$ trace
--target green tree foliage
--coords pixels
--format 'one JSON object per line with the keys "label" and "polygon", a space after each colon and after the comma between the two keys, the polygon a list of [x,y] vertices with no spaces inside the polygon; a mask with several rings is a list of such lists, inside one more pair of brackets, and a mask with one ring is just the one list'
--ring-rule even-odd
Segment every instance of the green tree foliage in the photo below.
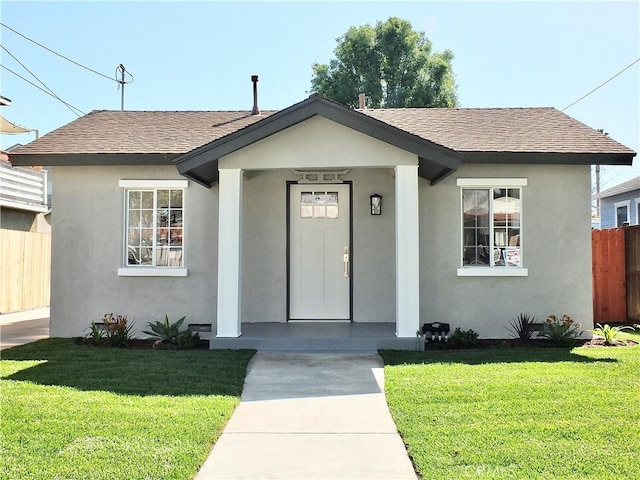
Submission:
{"label": "green tree foliage", "polygon": [[327,64],[313,63],[312,93],[318,93],[339,103],[354,108],[358,106],[358,94],[365,93],[367,97],[367,108],[419,107],[454,107],[458,105],[455,80],[451,63],[454,57],[450,49],[440,53],[432,51],[432,44],[423,32],[414,31],[410,22],[396,17],[391,17],[385,22],[377,22],[375,28],[368,24],[358,27],[352,27],[337,40],[338,45],[334,51],[336,57]]}

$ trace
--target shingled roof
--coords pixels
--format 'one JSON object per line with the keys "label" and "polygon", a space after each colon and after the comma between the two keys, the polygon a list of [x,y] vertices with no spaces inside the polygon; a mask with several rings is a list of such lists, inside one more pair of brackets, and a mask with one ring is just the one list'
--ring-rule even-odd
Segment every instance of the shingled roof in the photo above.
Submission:
{"label": "shingled roof", "polygon": [[460,152],[533,152],[556,153],[613,153],[628,154],[634,152],[616,141],[552,107],[534,108],[417,108],[358,110],[367,115],[439,144]]}
{"label": "shingled roof", "polygon": [[631,165],[635,152],[614,140],[553,108],[471,108],[467,109],[419,108],[373,110],[351,110],[316,95],[282,111],[264,111],[259,115],[251,115],[250,111],[94,111],[12,152],[11,158],[15,165],[44,164],[48,165],[147,164],[165,164],[226,141],[229,137],[237,138],[246,132],[255,132],[270,116],[295,110],[300,105],[318,104],[335,109],[363,124],[366,117],[397,132],[462,155],[462,162],[514,161],[520,163],[594,163]]}

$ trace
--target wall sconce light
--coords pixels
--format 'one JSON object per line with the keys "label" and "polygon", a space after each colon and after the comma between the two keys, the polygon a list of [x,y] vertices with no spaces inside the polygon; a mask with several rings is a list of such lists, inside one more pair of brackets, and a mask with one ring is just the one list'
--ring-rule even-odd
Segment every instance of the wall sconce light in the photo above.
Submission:
{"label": "wall sconce light", "polygon": [[378,194],[373,194],[371,195],[370,196],[370,201],[371,215],[381,215],[382,196]]}

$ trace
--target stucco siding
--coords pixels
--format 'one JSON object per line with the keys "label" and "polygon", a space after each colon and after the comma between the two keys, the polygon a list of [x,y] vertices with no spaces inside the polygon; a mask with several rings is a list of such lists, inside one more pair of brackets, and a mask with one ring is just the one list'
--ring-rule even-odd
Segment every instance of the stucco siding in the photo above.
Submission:
{"label": "stucco siding", "polygon": [[86,334],[91,321],[99,322],[105,313],[121,313],[134,320],[136,332],[146,329],[149,321],[163,320],[166,313],[172,321],[186,314],[189,322],[212,322],[215,317],[216,302],[217,236],[217,189],[206,189],[191,183],[185,194],[184,202],[185,246],[185,262],[189,273],[187,277],[119,277],[116,270],[123,265],[123,222],[124,194],[118,183],[122,179],[181,179],[174,166],[150,167],[56,167],[54,175],[56,208],[52,214],[52,257],[51,336],[67,337]]}
{"label": "stucco siding", "polygon": [[[522,312],[532,314],[541,322],[550,314],[568,314],[589,329],[592,324],[591,246],[590,235],[590,179],[588,166],[572,166],[522,165],[518,166],[464,165],[457,172],[432,188],[421,181],[420,211],[421,273],[421,322],[443,321],[451,323],[452,328],[473,329],[482,337],[505,338],[510,334],[505,328],[509,321]],[[528,185],[523,187],[522,214],[523,263],[528,269],[528,277],[458,277],[456,271],[460,265],[461,223],[460,190],[456,185],[456,178],[497,178],[515,177],[528,179]]]}
{"label": "stucco siding", "polygon": [[321,117],[316,116],[266,138],[224,157],[219,160],[219,168],[263,169],[292,168],[334,168],[406,165],[416,165],[418,161],[417,156],[386,143]]}
{"label": "stucco siding", "polygon": [[[298,177],[289,170],[246,172],[243,188],[242,320],[246,322],[281,322],[286,320],[287,299],[286,268],[286,205],[287,181],[296,181]],[[344,180],[352,181],[353,243],[351,255],[353,283],[353,320],[363,322],[395,322],[394,194],[393,171],[385,168],[375,169],[354,169],[344,176]],[[383,195],[383,215],[371,216],[369,210],[369,195],[376,193]]]}
{"label": "stucco siding", "polygon": [[[463,165],[460,170],[433,187],[420,178],[419,190],[420,242],[420,322],[445,321],[464,329],[473,328],[483,337],[508,337],[505,327],[519,312],[527,312],[542,320],[550,313],[569,314],[589,328],[592,323],[589,166],[529,166]],[[84,334],[91,321],[99,321],[105,313],[116,312],[135,318],[136,331],[145,330],[149,321],[162,320],[166,312],[172,320],[186,315],[189,322],[216,324],[218,189],[207,189],[190,182],[185,195],[185,264],[189,272],[187,277],[121,277],[116,273],[122,262],[124,196],[119,179],[182,179],[173,166],[161,167],[58,167],[54,173],[56,209],[53,213],[51,336],[75,336]],[[286,183],[298,178],[290,169],[246,171],[243,187],[242,250],[242,322],[277,322],[286,321],[286,241]],[[353,320],[357,322],[395,322],[395,202],[394,171],[390,168],[354,168],[342,178],[352,182],[352,234]],[[498,177],[526,178],[522,208],[523,261],[528,270],[528,277],[459,277],[461,225],[460,189],[456,184],[457,178],[494,178]],[[382,216],[369,215],[369,195],[376,193],[383,195]]]}

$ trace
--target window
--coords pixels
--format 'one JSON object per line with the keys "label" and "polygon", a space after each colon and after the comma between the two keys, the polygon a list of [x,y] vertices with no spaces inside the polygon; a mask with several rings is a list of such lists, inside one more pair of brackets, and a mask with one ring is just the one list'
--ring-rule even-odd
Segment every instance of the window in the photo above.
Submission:
{"label": "window", "polygon": [[630,200],[619,202],[614,203],[616,223],[616,227],[622,227],[625,222],[629,223],[630,221],[629,217],[630,211]]}
{"label": "window", "polygon": [[458,276],[525,276],[529,273],[523,266],[522,248],[523,244],[522,229],[522,187],[527,185],[526,179],[458,179],[457,183],[461,190],[462,231],[461,252],[461,266],[458,270]]}
{"label": "window", "polygon": [[170,181],[144,181],[122,180],[119,185],[124,188],[125,202],[124,215],[125,235],[123,261],[124,268],[118,270],[119,275],[130,276],[144,275],[167,276],[186,276],[184,265],[184,195],[187,182],[182,180]]}
{"label": "window", "polygon": [[334,219],[338,218],[339,207],[338,204],[338,192],[322,190],[324,191],[307,191],[301,192],[300,217],[303,218],[325,218]]}
{"label": "window", "polygon": [[640,198],[636,198],[635,200],[636,214],[636,225],[640,225]]}

